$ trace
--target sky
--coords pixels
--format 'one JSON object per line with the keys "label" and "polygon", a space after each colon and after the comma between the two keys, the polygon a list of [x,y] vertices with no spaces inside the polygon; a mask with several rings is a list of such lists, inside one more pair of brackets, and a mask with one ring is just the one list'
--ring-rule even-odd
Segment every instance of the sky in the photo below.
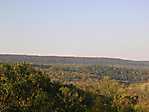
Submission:
{"label": "sky", "polygon": [[135,60],[149,60],[149,0],[0,0],[0,54],[21,54],[44,55],[71,56],[81,56],[102,57],[119,58]]}

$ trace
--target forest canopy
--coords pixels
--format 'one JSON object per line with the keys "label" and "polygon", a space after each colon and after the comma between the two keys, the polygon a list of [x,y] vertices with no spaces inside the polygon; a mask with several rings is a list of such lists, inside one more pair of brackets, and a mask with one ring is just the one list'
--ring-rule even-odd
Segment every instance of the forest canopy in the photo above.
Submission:
{"label": "forest canopy", "polygon": [[[149,89],[147,85],[149,83],[142,83],[124,84],[120,82],[110,78],[106,76],[99,79],[89,78],[84,75],[79,75],[81,79],[73,81],[62,81],[59,77],[60,74],[69,74],[73,76],[77,76],[82,73],[76,71],[68,71],[64,68],[64,73],[61,73],[59,65],[55,71],[54,68],[38,69],[29,64],[23,63],[18,63],[16,64],[1,64],[0,67],[0,112],[148,112],[149,108],[149,101],[148,103],[149,98],[148,93],[149,93]],[[80,71],[85,71],[85,68]]]}

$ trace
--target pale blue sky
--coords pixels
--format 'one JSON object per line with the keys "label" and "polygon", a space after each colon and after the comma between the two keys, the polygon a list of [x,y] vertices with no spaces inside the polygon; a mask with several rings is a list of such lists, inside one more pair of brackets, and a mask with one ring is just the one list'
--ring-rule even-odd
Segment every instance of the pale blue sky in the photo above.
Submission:
{"label": "pale blue sky", "polygon": [[78,56],[86,56],[109,57],[122,58],[126,59],[143,60],[149,60],[149,0],[0,0],[0,53],[36,54],[41,55],[55,55]]}

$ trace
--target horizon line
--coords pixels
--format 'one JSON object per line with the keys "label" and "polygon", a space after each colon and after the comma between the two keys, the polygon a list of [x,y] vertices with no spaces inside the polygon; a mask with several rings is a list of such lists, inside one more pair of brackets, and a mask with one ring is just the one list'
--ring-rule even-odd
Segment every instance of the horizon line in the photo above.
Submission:
{"label": "horizon line", "polygon": [[102,56],[85,56],[71,55],[46,55],[31,53],[26,54],[28,53],[0,53],[0,55],[11,55],[26,56],[31,56],[46,57],[66,57],[70,58],[68,57],[73,58],[99,58],[112,59],[116,59],[128,61],[136,61],[140,62],[141,61],[145,62],[149,62],[149,60],[145,60],[131,59],[118,57],[114,57]]}

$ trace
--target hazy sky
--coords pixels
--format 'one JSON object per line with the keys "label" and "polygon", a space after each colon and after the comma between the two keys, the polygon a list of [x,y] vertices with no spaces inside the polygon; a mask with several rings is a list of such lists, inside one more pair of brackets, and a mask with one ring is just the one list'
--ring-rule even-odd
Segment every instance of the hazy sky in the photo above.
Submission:
{"label": "hazy sky", "polygon": [[31,54],[47,55],[86,56],[111,57],[115,57],[127,59],[142,60],[149,60],[149,0],[0,0],[0,53],[8,53]]}

